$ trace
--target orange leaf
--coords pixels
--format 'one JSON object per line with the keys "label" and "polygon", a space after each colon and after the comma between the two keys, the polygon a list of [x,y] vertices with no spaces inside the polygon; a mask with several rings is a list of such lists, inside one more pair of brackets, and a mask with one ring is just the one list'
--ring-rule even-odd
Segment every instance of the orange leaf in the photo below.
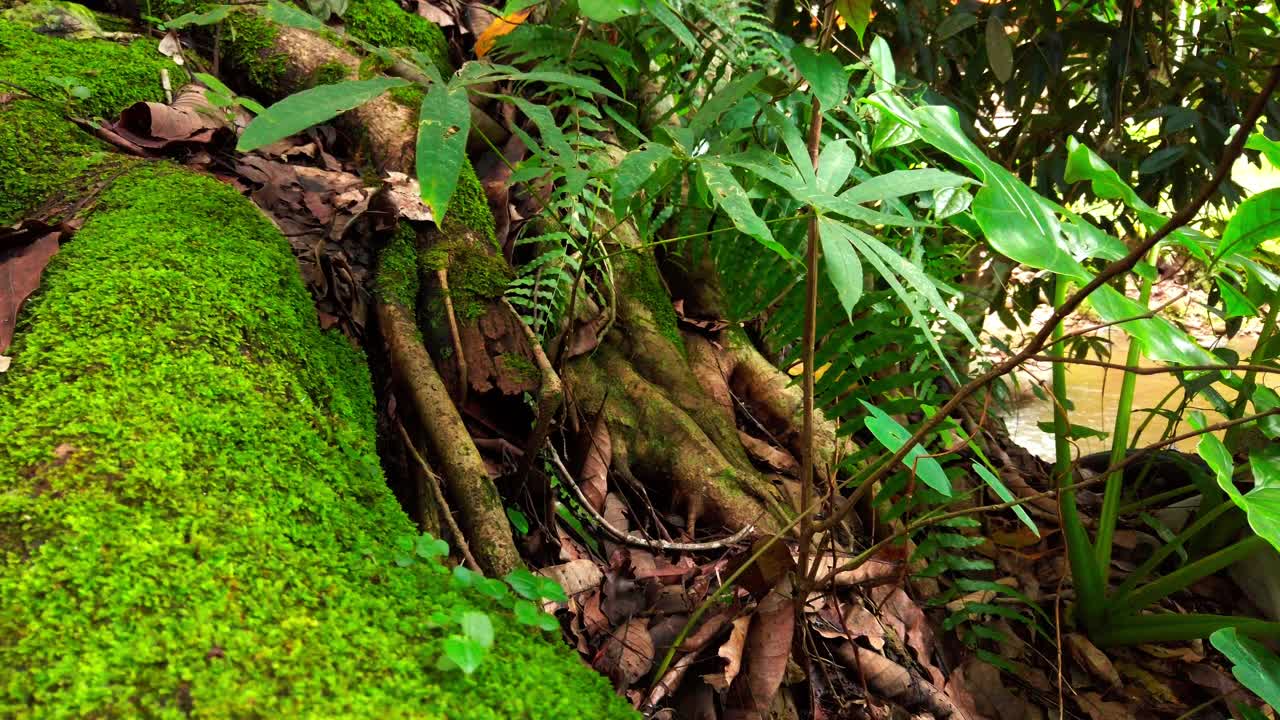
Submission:
{"label": "orange leaf", "polygon": [[533,9],[529,8],[512,14],[497,20],[490,24],[478,38],[475,47],[477,57],[483,57],[491,51],[496,40],[518,28],[527,18]]}

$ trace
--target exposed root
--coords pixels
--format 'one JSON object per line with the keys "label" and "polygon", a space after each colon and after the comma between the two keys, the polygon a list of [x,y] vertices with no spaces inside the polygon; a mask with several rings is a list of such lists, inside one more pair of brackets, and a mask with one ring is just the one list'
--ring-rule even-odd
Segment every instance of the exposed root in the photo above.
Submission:
{"label": "exposed root", "polygon": [[469,545],[464,534],[457,524],[440,487],[440,479],[431,469],[429,465],[417,450],[403,424],[397,421],[397,427],[406,448],[418,465],[425,477],[439,509],[440,514],[448,526],[468,567],[477,572],[483,571],[471,553]]}
{"label": "exposed root", "polygon": [[397,304],[379,301],[377,305],[379,323],[389,348],[393,366],[400,376],[413,406],[425,429],[426,440],[433,456],[441,464],[450,495],[458,506],[462,516],[462,530],[478,554],[478,564],[489,574],[500,577],[520,565],[519,555],[512,539],[504,509],[479,453],[471,439],[459,413],[423,345],[416,339],[417,329],[408,311]]}
{"label": "exposed root", "polygon": [[[441,268],[436,271],[437,278],[443,293],[443,299],[449,328],[455,354],[455,361],[459,369],[459,374],[464,377],[468,374],[465,354],[460,335],[456,315],[449,290],[447,268]],[[466,404],[468,384],[460,383],[458,405]]]}

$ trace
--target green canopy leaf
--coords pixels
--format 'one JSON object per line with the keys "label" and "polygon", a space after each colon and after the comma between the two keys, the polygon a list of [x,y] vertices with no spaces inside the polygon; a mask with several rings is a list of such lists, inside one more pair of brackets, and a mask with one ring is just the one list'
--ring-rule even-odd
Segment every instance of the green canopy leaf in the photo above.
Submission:
{"label": "green canopy leaf", "polygon": [[314,87],[291,95],[265,109],[246,127],[237,144],[237,151],[246,152],[257,149],[329,120],[344,112],[363,105],[391,89],[410,85],[408,81],[399,78],[377,77],[364,80],[353,80]]}

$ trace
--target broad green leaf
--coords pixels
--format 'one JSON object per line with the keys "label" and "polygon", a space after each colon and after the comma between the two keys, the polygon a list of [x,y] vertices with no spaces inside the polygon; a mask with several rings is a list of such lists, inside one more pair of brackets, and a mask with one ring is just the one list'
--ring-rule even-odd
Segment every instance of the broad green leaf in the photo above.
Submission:
{"label": "broad green leaf", "polygon": [[[1012,502],[1016,499],[1009,490],[999,478],[982,465],[975,461],[972,465],[973,469],[979,476],[996,494],[1004,502]],[[1040,533],[1036,525],[1024,508],[1020,504],[1011,508],[1016,516],[1039,538]]]}
{"label": "broad green leaf", "polygon": [[231,98],[235,98],[235,93],[216,77],[210,74],[196,72],[193,76],[210,90]]}
{"label": "broad green leaf", "polygon": [[853,311],[862,295],[864,282],[861,263],[854,247],[847,226],[822,216],[819,220],[819,233],[828,275],[837,292],[837,296],[850,319]]}
{"label": "broad green leaf", "polygon": [[627,154],[617,166],[612,187],[613,204],[615,208],[624,207],[630,200],[632,195],[640,189],[653,175],[661,164],[673,157],[670,148],[660,143],[646,143],[642,147]]}
{"label": "broad green leaf", "polygon": [[[918,476],[931,488],[947,497],[953,495],[950,482],[937,459],[929,457],[923,447],[917,444],[913,446],[903,459],[903,464],[909,469],[913,468]],[[910,433],[902,426],[881,410],[863,400],[859,400],[870,414],[865,420],[866,427],[881,443],[894,452],[900,450],[910,438]]]}
{"label": "broad green leaf", "polygon": [[[1230,453],[1221,439],[1211,434],[1207,433],[1200,436],[1197,446],[1197,453],[1210,467],[1220,488],[1238,505],[1243,509],[1248,510],[1248,504],[1232,481],[1234,464]],[[1187,414],[1188,424],[1195,430],[1200,431],[1206,427],[1205,417],[1198,410]]]}
{"label": "broad green leaf", "polygon": [[591,20],[602,23],[612,23],[624,17],[637,14],[641,11],[641,0],[579,0],[579,10],[581,14]]}
{"label": "broad green leaf", "polygon": [[459,669],[469,675],[479,668],[487,654],[487,649],[475,641],[464,637],[450,636],[443,641],[443,649],[446,657]]}
{"label": "broad green leaf", "polygon": [[978,18],[970,12],[957,10],[950,14],[936,26],[935,31],[938,41],[946,40],[963,31],[978,24]]}
{"label": "broad green leaf", "polygon": [[872,0],[836,0],[836,8],[839,14],[857,35],[860,46],[864,41],[864,33],[871,19]]}
{"label": "broad green leaf", "polygon": [[1280,169],[1280,142],[1271,139],[1265,136],[1261,131],[1257,131],[1250,136],[1245,145],[1246,148],[1256,150],[1260,152],[1268,159],[1272,166]]}
{"label": "broad green leaf", "polygon": [[189,26],[203,26],[215,24],[226,18],[235,7],[234,5],[216,5],[204,12],[191,12],[183,14],[161,25],[161,29],[174,30]]}
{"label": "broad green leaf", "polygon": [[1270,489],[1280,489],[1280,451],[1273,446],[1264,450],[1254,450],[1250,452],[1249,458],[1255,486],[1259,488]]}
{"label": "broad green leaf", "polygon": [[1224,304],[1224,318],[1229,319],[1239,317],[1251,317],[1258,314],[1259,308],[1255,305],[1242,293],[1237,289],[1225,278],[1220,276],[1215,279],[1218,288]]}
{"label": "broad green leaf", "polygon": [[913,142],[919,138],[912,128],[898,121],[881,108],[872,141],[872,151],[877,152]]}
{"label": "broad green leaf", "polygon": [[871,209],[845,199],[841,196],[834,196],[812,191],[808,185],[786,187],[797,201],[817,207],[825,213],[831,213],[862,222],[871,226],[926,227],[931,223],[903,216],[891,214]]}
{"label": "broad green leaf", "polygon": [[878,36],[873,39],[870,49],[871,70],[875,77],[877,91],[886,92],[892,91],[896,83],[896,70],[891,48],[883,37]]}
{"label": "broad green leaf", "polygon": [[817,186],[822,193],[836,194],[847,180],[857,161],[856,155],[847,140],[840,139],[827,144],[820,153],[817,172]]}
{"label": "broad green leaf", "polygon": [[1140,174],[1153,174],[1158,173],[1170,167],[1185,155],[1188,149],[1185,145],[1168,147],[1157,150],[1152,153],[1140,163],[1138,169]]}
{"label": "broad green leaf", "polygon": [[822,110],[827,110],[840,104],[846,96],[848,88],[848,75],[839,59],[831,52],[819,53],[803,45],[796,45],[791,52],[791,58],[800,73],[808,83]]}
{"label": "broad green leaf", "polygon": [[459,73],[455,81],[465,85],[485,84],[500,80],[509,80],[519,82],[541,82],[569,87],[593,94],[598,94],[625,104],[626,101],[588,76],[556,71],[523,71],[513,66],[489,63],[467,62]]}
{"label": "broad green leaf", "polygon": [[774,239],[767,225],[755,212],[746,193],[734,177],[730,169],[718,160],[705,156],[698,163],[702,176],[716,203],[730,218],[737,228],[786,259],[794,259],[790,252]]}
{"label": "broad green leaf", "polygon": [[451,199],[456,189],[458,178],[466,158],[466,143],[470,127],[470,108],[466,89],[458,85],[432,84],[424,96],[420,107],[416,154],[416,172],[423,202],[429,207],[437,226],[443,222]]}
{"label": "broad green leaf", "polygon": [[1088,278],[1082,266],[1060,247],[1061,226],[1051,206],[1010,172],[988,158],[968,137],[961,128],[958,114],[953,108],[938,106],[909,107],[902,99],[887,93],[879,93],[871,100],[901,122],[910,127],[927,143],[941,150],[969,168],[984,184],[974,198],[972,205],[973,215],[993,248],[1013,260],[1034,267],[1077,278]]}
{"label": "broad green leaf", "polygon": [[1102,285],[1089,296],[1088,302],[1105,323],[1117,323],[1127,334],[1141,342],[1146,356],[1158,361],[1188,365],[1211,364],[1220,362],[1207,352],[1185,333],[1161,317],[1136,319],[1150,312],[1148,308],[1125,296],[1109,285]]}
{"label": "broad green leaf", "polygon": [[1001,21],[995,14],[991,14],[988,19],[985,30],[985,39],[988,61],[993,72],[999,82],[1004,83],[1009,81],[1013,73],[1013,48],[1010,40]]}
{"label": "broad green leaf", "polygon": [[777,129],[792,162],[799,172],[807,187],[813,189],[817,187],[816,172],[813,167],[806,142],[797,126],[793,117],[788,116],[771,108],[767,113],[768,118],[773,126]]}
{"label": "broad green leaf", "polygon": [[933,192],[933,210],[935,220],[941,220],[968,210],[973,197],[964,189],[959,187],[942,187]]}
{"label": "broad green leaf", "polygon": [[973,179],[937,169],[909,169],[897,170],[872,177],[838,196],[843,200],[856,203],[863,203],[873,201],[882,201],[903,196],[945,188],[961,187],[974,182]]}
{"label": "broad green leaf", "polygon": [[1229,221],[1222,237],[1219,253],[1220,258],[1232,253],[1247,254],[1263,242],[1280,237],[1280,188],[1274,188],[1251,196],[1239,205]]}
{"label": "broad green leaf", "polygon": [[694,133],[700,133],[716,124],[721,116],[736,105],[740,100],[757,87],[766,74],[764,70],[756,70],[727,84],[716,92],[699,107],[690,120],[687,127]]}
{"label": "broad green leaf", "polygon": [[1211,644],[1228,658],[1233,663],[1232,672],[1238,681],[1274,708],[1280,708],[1280,658],[1267,648],[1256,641],[1242,634],[1235,628],[1224,628],[1214,632],[1210,637]]}
{"label": "broad green leaf", "polygon": [[475,611],[468,611],[463,613],[460,619],[461,630],[466,638],[475,642],[483,648],[488,649],[493,645],[494,637],[494,630],[490,619],[486,613]]}
{"label": "broad green leaf", "polygon": [[286,4],[277,0],[267,0],[267,6],[264,12],[266,18],[282,25],[313,31],[319,31],[325,28],[324,23],[308,13],[290,4]]}
{"label": "broad green leaf", "polygon": [[[1256,413],[1264,413],[1280,407],[1280,395],[1270,387],[1262,386],[1256,386],[1253,391],[1251,399]],[[1266,436],[1272,439],[1280,438],[1280,416],[1271,415],[1258,420],[1261,429]]]}
{"label": "broad green leaf", "polygon": [[237,151],[246,152],[262,147],[329,120],[342,113],[364,104],[393,88],[408,86],[409,82],[399,78],[377,77],[364,80],[354,80],[314,87],[291,95],[267,108],[246,127],[237,144]]}
{"label": "broad green leaf", "polygon": [[528,518],[523,512],[516,508],[506,507],[506,514],[514,530],[520,535],[527,535],[530,529]]}
{"label": "broad green leaf", "polygon": [[417,556],[427,560],[431,560],[449,555],[449,545],[444,540],[436,538],[428,533],[424,533],[418,537],[415,543],[415,552]]}

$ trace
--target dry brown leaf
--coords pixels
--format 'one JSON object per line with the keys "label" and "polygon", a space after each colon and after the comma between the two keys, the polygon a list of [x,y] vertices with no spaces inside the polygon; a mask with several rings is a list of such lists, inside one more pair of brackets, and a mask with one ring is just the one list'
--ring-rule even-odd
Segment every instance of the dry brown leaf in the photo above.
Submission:
{"label": "dry brown leaf", "polygon": [[934,638],[931,625],[921,609],[900,587],[883,585],[872,589],[871,595],[883,621],[893,628],[901,640],[915,652],[917,662],[929,672],[934,685],[941,687],[945,684],[945,677],[932,661]]}
{"label": "dry brown leaf", "polygon": [[799,473],[799,464],[790,453],[775,446],[766,441],[739,430],[738,435],[744,447],[752,458],[773,470],[777,472],[795,475]]}
{"label": "dry brown leaf", "polygon": [[158,51],[163,55],[170,58],[175,64],[181,66],[184,62],[182,55],[182,51],[181,44],[175,32],[171,30],[165,34],[158,45]]}
{"label": "dry brown leaf", "polygon": [[952,673],[945,692],[957,704],[963,706],[972,705],[972,713],[978,717],[990,717],[996,720],[1027,720],[1027,708],[1024,700],[1011,692],[1003,685],[999,668],[971,657],[959,668]]}
{"label": "dry brown leaf", "polygon": [[223,112],[208,102],[203,88],[189,85],[183,88],[171,104],[148,102],[137,103],[122,111],[118,122],[106,125],[110,130],[133,145],[150,150],[163,150],[176,145],[187,147],[195,145],[209,145],[229,137],[232,131],[227,124]]}
{"label": "dry brown leaf", "polygon": [[540,569],[536,573],[556,581],[564,590],[567,595],[571,596],[600,586],[604,579],[604,575],[595,562],[584,558]]}
{"label": "dry brown leaf", "polygon": [[391,171],[384,179],[384,189],[385,197],[399,217],[418,222],[434,221],[430,209],[421,199],[420,185],[417,180],[403,173]]}
{"label": "dry brown leaf", "polygon": [[59,248],[60,231],[49,232],[22,246],[0,252],[0,353],[6,351],[11,345],[19,312],[24,302],[39,286],[44,268]]}
{"label": "dry brown leaf", "polygon": [[594,509],[600,510],[604,507],[608,486],[608,474],[612,456],[612,441],[605,416],[602,412],[596,419],[593,425],[586,455],[580,475],[580,486],[587,499]]}
{"label": "dry brown leaf", "polygon": [[655,653],[654,645],[647,626],[647,620],[640,618],[634,618],[615,630],[605,644],[593,665],[599,671],[609,676],[618,688],[628,688],[650,671]]}
{"label": "dry brown leaf", "polygon": [[1123,684],[1120,676],[1108,656],[1091,643],[1087,638],[1077,633],[1071,633],[1066,636],[1067,644],[1073,658],[1092,675],[1112,688],[1118,688]]}
{"label": "dry brown leaf", "polygon": [[718,656],[725,659],[726,663],[722,671],[703,675],[703,679],[712,687],[719,691],[723,691],[729,687],[738,675],[741,668],[742,656],[751,622],[751,616],[747,615],[733,620],[730,637],[721,646],[717,652]]}
{"label": "dry brown leaf", "polygon": [[1095,692],[1085,692],[1077,695],[1076,700],[1081,709],[1085,711],[1092,720],[1131,720],[1135,715],[1123,704],[1104,700],[1101,695]]}
{"label": "dry brown leaf", "polygon": [[787,670],[794,630],[795,610],[790,575],[784,575],[772,591],[760,601],[748,631],[745,654],[745,666],[730,688],[724,716],[725,720],[755,720],[766,717]]}

